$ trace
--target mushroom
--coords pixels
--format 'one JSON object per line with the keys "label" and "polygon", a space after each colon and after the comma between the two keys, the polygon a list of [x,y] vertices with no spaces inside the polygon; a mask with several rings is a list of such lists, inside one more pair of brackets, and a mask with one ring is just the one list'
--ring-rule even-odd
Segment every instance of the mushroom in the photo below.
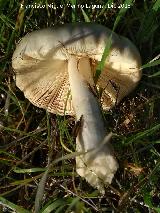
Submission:
{"label": "mushroom", "polygon": [[[108,110],[121,100],[125,96],[135,88],[141,77],[141,73],[140,69],[141,61],[138,51],[134,45],[125,37],[119,36],[103,26],[97,24],[87,23],[77,23],[73,24],[65,24],[64,26],[44,29],[35,31],[28,34],[20,41],[13,55],[12,64],[16,74],[16,84],[18,88],[24,92],[25,97],[29,99],[32,104],[45,109],[50,112],[62,115],[66,114],[76,116],[76,120],[82,122],[76,138],[76,151],[84,153],[76,157],[76,170],[79,175],[84,178],[94,187],[103,193],[105,184],[110,184],[118,167],[118,164],[114,156],[113,149],[110,143],[110,139],[111,135],[106,136],[106,130],[104,121],[100,107],[101,103],[103,110]],[[108,56],[105,61],[104,67],[95,86],[94,79],[97,65],[101,60],[106,44],[109,40],[111,37],[111,46]],[[99,101],[95,94],[95,88],[102,93]]]}

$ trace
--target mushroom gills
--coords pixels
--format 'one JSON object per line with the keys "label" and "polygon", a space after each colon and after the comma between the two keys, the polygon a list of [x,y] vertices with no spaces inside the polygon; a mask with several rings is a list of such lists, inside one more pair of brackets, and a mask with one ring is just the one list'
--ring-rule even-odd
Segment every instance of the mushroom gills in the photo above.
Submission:
{"label": "mushroom gills", "polygon": [[[85,81],[83,75],[88,72],[88,78],[91,74],[91,70],[90,63],[89,59],[85,58],[78,59],[77,57],[71,56],[68,62],[69,81],[71,90],[72,100],[73,105],[76,115],[76,119],[78,120],[82,117],[82,125],[76,139],[76,151],[85,153],[81,155],[76,157],[76,170],[79,175],[87,180],[92,186],[96,188],[102,193],[104,193],[104,185],[110,184],[118,167],[118,164],[114,156],[112,147],[109,141],[110,137],[106,137],[106,132],[103,118],[100,109],[98,102],[88,87],[88,82]],[[82,68],[86,70],[81,71]]]}

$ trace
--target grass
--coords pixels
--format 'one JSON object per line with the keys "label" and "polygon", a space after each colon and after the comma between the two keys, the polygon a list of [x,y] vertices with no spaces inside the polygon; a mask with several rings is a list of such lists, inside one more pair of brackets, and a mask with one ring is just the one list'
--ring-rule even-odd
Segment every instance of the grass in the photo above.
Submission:
{"label": "grass", "polygon": [[[130,1],[116,1],[118,6],[119,3],[131,3],[131,9],[122,9],[116,8],[104,9],[78,8],[72,9],[67,7],[67,3],[71,5],[78,4],[84,4],[85,1],[57,1],[51,2],[58,8],[54,9],[47,8],[41,9],[20,7],[20,4],[48,4],[52,1],[43,0],[24,1],[4,0],[0,0],[0,7],[0,118],[0,212],[34,212],[34,206],[38,206],[40,212],[46,213],[51,212],[82,212],[86,213],[97,212],[160,212],[160,145],[160,88],[159,84],[160,78],[160,72],[159,68],[160,60],[160,1]],[[101,195],[77,175],[75,171],[74,148],[75,139],[72,135],[72,130],[74,127],[74,119],[69,116],[63,117],[47,113],[43,110],[36,107],[31,104],[24,98],[23,93],[15,86],[14,77],[14,73],[11,64],[11,58],[17,42],[22,37],[27,33],[34,30],[59,24],[68,23],[74,21],[79,22],[96,22],[106,26],[112,29],[116,32],[129,38],[138,48],[141,54],[143,66],[142,67],[143,74],[142,79],[138,87],[116,107],[108,112],[104,112],[107,122],[107,130],[114,132],[113,143],[115,151],[120,167],[116,174],[111,186],[106,189],[104,197]],[[113,3],[113,0],[105,1],[90,1],[89,5],[97,4],[105,5]],[[107,56],[108,47],[103,55]],[[59,6],[63,4],[63,9]],[[99,66],[103,66],[103,62]]]}

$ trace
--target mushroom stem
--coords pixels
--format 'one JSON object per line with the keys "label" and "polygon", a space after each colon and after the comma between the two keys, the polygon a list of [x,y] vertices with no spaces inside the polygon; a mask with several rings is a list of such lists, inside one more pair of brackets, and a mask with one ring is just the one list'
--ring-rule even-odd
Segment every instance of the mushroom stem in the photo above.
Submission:
{"label": "mushroom stem", "polygon": [[[76,157],[76,169],[78,174],[83,177],[93,186],[99,189],[103,193],[105,184],[111,183],[113,177],[118,167],[117,161],[114,159],[113,151],[108,138],[107,139],[106,143],[104,143],[104,140],[106,133],[104,122],[97,99],[90,90],[81,73],[89,72],[91,76],[91,69],[89,59],[83,58],[78,60],[75,56],[71,56],[68,62],[68,68],[70,85],[71,89],[72,100],[73,106],[76,114],[76,118],[78,121],[82,115],[82,125],[76,139],[76,150],[79,152],[84,152],[84,154]],[[83,71],[80,69],[84,69]]]}

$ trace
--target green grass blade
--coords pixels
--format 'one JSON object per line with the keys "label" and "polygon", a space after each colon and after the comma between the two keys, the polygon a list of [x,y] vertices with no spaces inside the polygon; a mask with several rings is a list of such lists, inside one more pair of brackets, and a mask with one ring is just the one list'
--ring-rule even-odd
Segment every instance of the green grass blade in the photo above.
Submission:
{"label": "green grass blade", "polygon": [[156,0],[153,6],[153,10],[157,12],[160,8],[160,0]]}
{"label": "green grass blade", "polygon": [[160,8],[159,1],[159,0],[153,5],[152,4],[148,10],[146,7],[144,15],[142,19],[141,24],[139,28],[139,30],[137,34],[137,41],[139,41],[139,43],[143,43],[149,41],[154,34],[157,29],[158,29],[159,25],[157,17],[158,15],[158,9]]}
{"label": "green grass blade", "polygon": [[116,28],[117,27],[119,22],[123,16],[124,16],[126,12],[126,11],[130,8],[126,6],[128,5],[132,5],[133,0],[125,0],[123,4],[121,4],[121,6],[125,5],[124,6],[123,8],[122,6],[118,14],[114,23],[113,30],[114,32]]}
{"label": "green grass blade", "polygon": [[98,65],[96,71],[94,78],[95,83],[97,83],[97,82],[102,71],[104,67],[106,59],[109,54],[110,49],[112,44],[112,33],[108,40],[105,47],[101,60]]}
{"label": "green grass blade", "polygon": [[82,7],[81,9],[85,22],[91,22],[88,16],[84,10],[83,9]]}
{"label": "green grass blade", "polygon": [[77,0],[70,0],[72,9],[72,22],[76,22],[77,17],[76,16],[76,6],[77,2],[76,4]]}
{"label": "green grass blade", "polygon": [[[66,204],[62,205],[56,209],[55,213],[60,213],[64,212],[64,209],[66,205],[64,205]],[[63,210],[63,211],[62,212],[62,210]]]}
{"label": "green grass blade", "polygon": [[137,133],[137,134],[130,137],[123,141],[123,143],[127,145],[142,139],[145,137],[151,136],[152,135],[160,129],[160,124],[156,125],[153,127],[149,129],[144,131],[144,132]]}
{"label": "green grass blade", "polygon": [[160,71],[157,72],[153,74],[148,76],[150,78],[160,76]]}
{"label": "green grass blade", "polygon": [[160,208],[157,208],[153,206],[152,201],[152,197],[150,192],[146,192],[146,190],[143,196],[144,202],[144,203],[150,207],[150,208],[155,210],[155,212],[160,213]]}
{"label": "green grass blade", "polygon": [[30,213],[30,211],[26,210],[23,208],[13,203],[2,197],[0,197],[0,203],[1,205],[9,208],[10,209],[19,213]]}
{"label": "green grass blade", "polygon": [[112,2],[113,4],[113,0],[108,0],[105,4],[104,6],[98,15],[98,17],[102,15],[102,13],[103,15],[105,11],[111,8],[108,8],[109,4],[110,6]]}
{"label": "green grass blade", "polygon": [[153,207],[154,210],[158,213],[160,213],[160,208],[157,208]]}
{"label": "green grass blade", "polygon": [[17,168],[13,170],[15,173],[21,174],[32,173],[39,172],[43,172],[47,169],[45,168],[37,168],[23,169],[19,169]]}
{"label": "green grass blade", "polygon": [[77,197],[73,198],[73,199],[66,211],[66,213],[67,213],[71,212],[72,208],[80,201],[80,198],[78,197]]}
{"label": "green grass blade", "polygon": [[144,196],[143,194],[143,198],[146,205],[147,204],[151,209],[153,207],[151,199],[151,197],[150,193],[145,191]]}
{"label": "green grass blade", "polygon": [[6,23],[7,27],[12,29],[13,31],[14,27],[14,22],[11,20],[6,16],[2,14],[0,15],[0,19],[5,25]]}
{"label": "green grass blade", "polygon": [[22,185],[26,185],[31,182],[32,182],[36,179],[41,178],[41,177],[43,173],[40,174],[36,176],[35,175],[33,180],[33,178],[28,178],[27,180],[27,178],[23,180],[19,180],[15,181],[10,184],[11,186]]}
{"label": "green grass blade", "polygon": [[[99,77],[104,67],[107,56],[108,58],[109,53],[112,43],[112,34],[111,34],[106,44],[101,60],[98,65],[96,71],[94,78],[95,83],[97,83]],[[126,12],[129,8],[128,7],[124,8],[126,7],[122,7],[119,12],[114,23],[113,30],[114,31],[118,24],[121,18],[124,16]],[[121,5],[131,5],[133,0],[125,0],[125,2]]]}
{"label": "green grass blade", "polygon": [[46,181],[49,173],[49,169],[47,167],[47,169],[44,173],[38,185],[36,196],[35,201],[35,213],[39,213],[39,209],[40,210],[43,197],[45,188]]}
{"label": "green grass blade", "polygon": [[63,206],[65,202],[63,199],[59,199],[57,200],[56,200],[41,211],[39,212],[44,213],[48,213],[52,212],[52,211],[57,209],[59,207]]}
{"label": "green grass blade", "polygon": [[142,66],[141,65],[141,69],[150,68],[148,67],[156,66],[160,64],[160,59],[157,60],[152,62],[148,62],[148,63]]}

